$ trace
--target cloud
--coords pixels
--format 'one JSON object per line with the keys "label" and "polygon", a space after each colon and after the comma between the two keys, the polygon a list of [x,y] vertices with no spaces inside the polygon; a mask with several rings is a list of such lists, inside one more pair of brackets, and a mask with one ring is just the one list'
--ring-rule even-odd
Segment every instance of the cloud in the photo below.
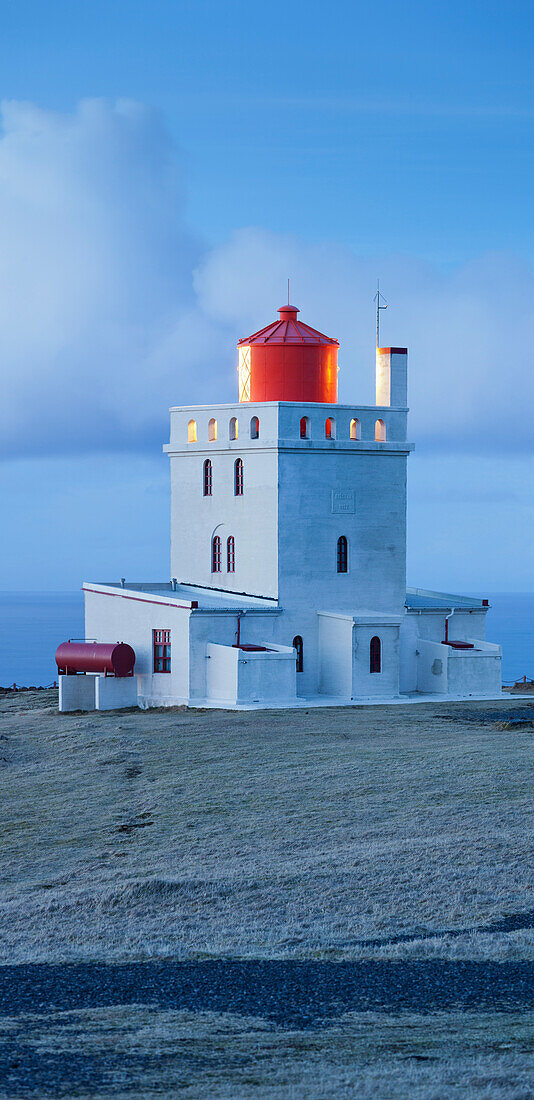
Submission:
{"label": "cloud", "polygon": [[417,443],[453,451],[531,450],[533,444],[529,415],[534,397],[534,378],[531,366],[533,270],[512,255],[485,255],[453,271],[442,271],[412,257],[363,257],[335,242],[311,242],[259,228],[238,229],[225,243],[212,248],[188,230],[182,164],[158,113],[129,101],[87,100],[71,116],[41,110],[31,104],[3,103],[0,145],[0,361],[3,381],[0,408],[1,450],[6,455],[158,448],[167,436],[169,404],[233,400],[236,390],[236,340],[270,321],[284,298],[287,275],[292,279],[291,295],[307,322],[341,339],[340,400],[368,404],[374,401],[374,291],[377,273],[390,304],[382,319],[383,343],[409,345],[411,436]]}

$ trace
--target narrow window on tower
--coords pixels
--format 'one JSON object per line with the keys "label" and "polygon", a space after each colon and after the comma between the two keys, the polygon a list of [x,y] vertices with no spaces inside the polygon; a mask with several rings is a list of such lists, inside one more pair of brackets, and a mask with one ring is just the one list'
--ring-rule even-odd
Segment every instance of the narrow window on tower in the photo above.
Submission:
{"label": "narrow window on tower", "polygon": [[330,417],[326,419],[325,426],[325,438],[330,439],[335,439],[336,435],[336,423],[334,418]]}
{"label": "narrow window on tower", "polygon": [[361,421],[357,418],[353,418],[350,423],[350,440],[356,441],[361,439]]}
{"label": "narrow window on tower", "polygon": [[197,427],[195,419],[191,419],[188,423],[188,442],[197,442]]}
{"label": "narrow window on tower", "polygon": [[170,630],[153,630],[153,673],[171,673],[171,634]]}
{"label": "narrow window on tower", "polygon": [[375,441],[386,441],[386,428],[385,423],[383,419],[380,418],[375,421]]}
{"label": "narrow window on tower", "polygon": [[210,418],[208,425],[208,441],[217,441],[217,422],[215,418]]}
{"label": "narrow window on tower", "polygon": [[234,464],[234,495],[239,496],[243,495],[244,483],[244,470],[242,458],[237,458]]}
{"label": "narrow window on tower", "polygon": [[379,637],[376,636],[371,639],[370,646],[370,673],[381,673],[381,642]]}
{"label": "narrow window on tower", "polygon": [[212,496],[212,464],[210,460],[206,459],[203,466],[203,492],[204,496]]}
{"label": "narrow window on tower", "polygon": [[227,540],[227,573],[235,573],[235,542],[233,536],[229,536]]}
{"label": "narrow window on tower", "polygon": [[256,416],[252,416],[250,424],[250,439],[259,439],[259,418]]}
{"label": "narrow window on tower", "polygon": [[298,673],[303,671],[303,640],[301,636],[295,636],[292,643],[294,648],[296,652],[296,669],[297,673]]}
{"label": "narrow window on tower", "polygon": [[238,440],[238,421],[236,417],[231,417],[229,424],[229,440]]}
{"label": "narrow window on tower", "polygon": [[347,573],[348,569],[348,544],[346,536],[340,536],[337,541],[337,573]]}
{"label": "narrow window on tower", "polygon": [[219,536],[214,536],[212,540],[212,573],[221,573],[221,540]]}
{"label": "narrow window on tower", "polygon": [[303,416],[300,421],[300,438],[310,438],[310,421],[307,416]]}

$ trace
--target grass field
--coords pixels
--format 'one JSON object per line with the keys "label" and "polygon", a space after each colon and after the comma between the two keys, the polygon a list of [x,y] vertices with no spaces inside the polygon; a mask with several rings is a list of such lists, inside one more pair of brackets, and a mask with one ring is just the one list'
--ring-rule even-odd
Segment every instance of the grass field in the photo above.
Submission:
{"label": "grass field", "polygon": [[[0,957],[4,964],[170,960],[376,961],[489,961],[505,964],[534,961],[534,852],[532,779],[534,703],[510,698],[501,702],[244,713],[178,710],[59,716],[53,693],[11,694],[0,699],[1,828]],[[156,1087],[146,1057],[135,1096],[167,1095],[210,1097],[443,1096],[534,1097],[532,1015],[523,1007],[430,1006],[423,1010],[350,1011],[349,1005],[313,1030],[240,1012],[137,1007],[97,1007],[48,1013],[46,1031],[25,1012],[18,1015],[31,1050],[77,1027],[81,1049],[105,1051],[111,1034],[115,1050],[131,1050],[132,1033],[142,1048],[155,1040],[192,1057],[168,1056]],[[60,1092],[60,1069],[55,1087],[42,1082],[40,1095],[109,1095],[109,1069],[90,1092]],[[13,1041],[12,1017],[2,1016],[4,1043]],[[18,1080],[1,1095],[25,1095],[26,1082]]]}

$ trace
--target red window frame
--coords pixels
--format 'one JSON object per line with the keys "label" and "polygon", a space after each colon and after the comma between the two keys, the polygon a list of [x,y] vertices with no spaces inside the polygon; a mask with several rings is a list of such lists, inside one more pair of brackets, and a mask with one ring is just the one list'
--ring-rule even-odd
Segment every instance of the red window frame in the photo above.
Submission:
{"label": "red window frame", "polygon": [[171,630],[153,629],[153,673],[171,673]]}
{"label": "red window frame", "polygon": [[212,464],[210,459],[206,459],[203,468],[203,496],[212,496]]}
{"label": "red window frame", "polygon": [[221,538],[217,535],[212,538],[212,573],[221,573]]}
{"label": "red window frame", "polygon": [[229,536],[227,540],[227,573],[235,573],[235,541],[233,536]]}
{"label": "red window frame", "polygon": [[370,645],[370,673],[381,673],[381,641],[378,636],[374,636],[371,640]]}
{"label": "red window frame", "polygon": [[234,495],[239,496],[243,495],[244,481],[244,470],[242,458],[237,458],[234,464]]}

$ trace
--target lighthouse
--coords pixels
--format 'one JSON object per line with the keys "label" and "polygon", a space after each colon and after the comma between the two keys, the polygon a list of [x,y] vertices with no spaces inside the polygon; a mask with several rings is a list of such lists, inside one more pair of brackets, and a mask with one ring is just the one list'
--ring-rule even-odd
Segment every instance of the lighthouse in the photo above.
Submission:
{"label": "lighthouse", "polygon": [[376,404],[371,406],[338,403],[339,341],[302,320],[297,306],[280,306],[277,318],[238,342],[236,402],[170,408],[170,441],[163,447],[170,460],[171,514],[170,578],[159,582],[85,582],[86,636],[105,643],[120,637],[135,649],[139,704],[242,707],[334,705],[418,697],[496,696],[500,693],[500,648],[483,640],[487,600],[406,587],[406,518],[407,462],[412,446],[407,437],[407,349],[402,347],[377,348],[375,364]]}

